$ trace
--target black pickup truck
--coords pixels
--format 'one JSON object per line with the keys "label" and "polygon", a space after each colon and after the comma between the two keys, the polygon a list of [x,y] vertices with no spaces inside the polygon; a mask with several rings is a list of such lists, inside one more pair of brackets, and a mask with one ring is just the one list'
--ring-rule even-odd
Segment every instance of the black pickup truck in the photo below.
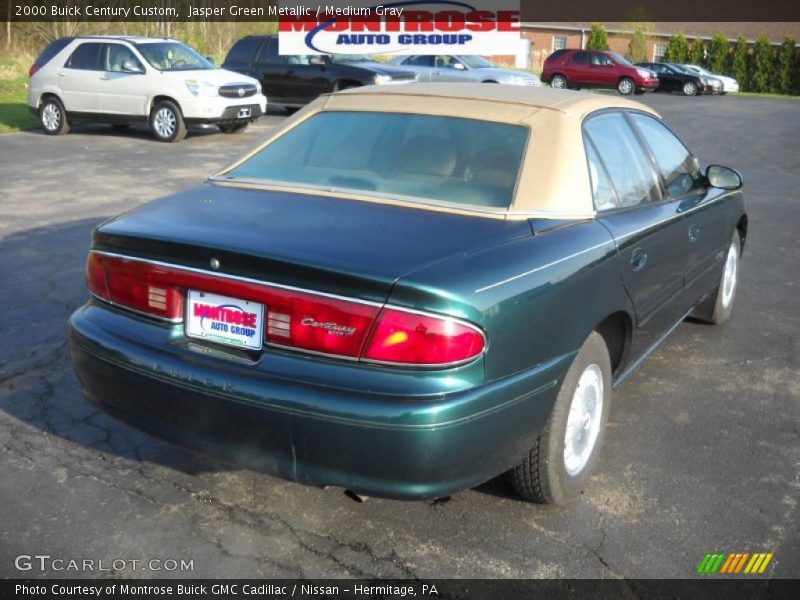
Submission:
{"label": "black pickup truck", "polygon": [[369,55],[279,55],[278,50],[278,37],[274,35],[264,36],[247,36],[236,42],[227,54],[222,68],[255,77],[261,82],[263,91],[271,105],[282,105],[288,108],[299,107],[317,98],[320,94],[363,85],[412,83],[417,80],[417,74],[392,66],[378,63]]}

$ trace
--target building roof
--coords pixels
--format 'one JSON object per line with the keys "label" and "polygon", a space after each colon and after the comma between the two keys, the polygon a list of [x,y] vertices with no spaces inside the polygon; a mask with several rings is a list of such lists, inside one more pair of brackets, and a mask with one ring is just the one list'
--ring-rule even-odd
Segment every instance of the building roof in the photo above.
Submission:
{"label": "building roof", "polygon": [[[710,39],[715,33],[722,32],[729,40],[734,41],[740,34],[752,42],[761,35],[766,35],[773,44],[781,43],[786,35],[792,36],[796,41],[800,42],[800,22],[669,22],[662,21],[646,24],[649,35],[668,37],[674,33],[681,32],[688,38],[697,38]],[[524,22],[522,28],[539,28],[574,30],[590,30],[592,22]],[[610,33],[632,33],[636,23],[626,22],[604,22],[603,24]]]}

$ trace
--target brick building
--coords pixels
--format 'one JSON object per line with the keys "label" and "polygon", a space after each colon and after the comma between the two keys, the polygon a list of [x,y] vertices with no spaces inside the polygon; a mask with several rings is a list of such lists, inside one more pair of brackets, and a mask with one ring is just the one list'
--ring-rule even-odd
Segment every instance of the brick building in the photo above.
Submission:
{"label": "brick building", "polygon": [[[707,45],[716,32],[721,32],[727,36],[732,45],[740,35],[744,35],[752,46],[759,35],[766,35],[774,46],[779,46],[787,34],[800,42],[800,22],[657,22],[646,25],[647,52],[648,60],[659,61],[666,50],[668,41],[673,33],[682,32],[691,43],[698,38]],[[526,22],[521,25],[524,43],[518,56],[493,57],[496,62],[540,71],[544,61],[554,50],[564,48],[585,48],[591,26],[591,22],[556,22],[540,23]],[[607,30],[610,50],[625,55],[633,33],[633,22],[609,22],[604,24]]]}

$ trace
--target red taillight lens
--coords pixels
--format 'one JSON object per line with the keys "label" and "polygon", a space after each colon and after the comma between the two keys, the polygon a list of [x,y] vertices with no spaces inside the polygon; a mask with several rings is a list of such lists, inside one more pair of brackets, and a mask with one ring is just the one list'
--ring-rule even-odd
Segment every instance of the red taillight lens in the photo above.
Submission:
{"label": "red taillight lens", "polygon": [[34,64],[29,68],[28,75],[30,77],[32,77],[41,67],[41,65]]}
{"label": "red taillight lens", "polygon": [[92,293],[119,306],[157,317],[179,322],[184,316],[184,301],[187,289],[196,290],[261,303],[266,307],[265,342],[297,349],[344,357],[410,365],[435,366],[464,362],[477,356],[484,350],[485,338],[477,328],[453,319],[433,315],[413,313],[319,294],[307,293],[293,289],[91,252],[86,265],[87,284]]}
{"label": "red taillight lens", "polygon": [[372,335],[363,356],[365,359],[384,362],[420,365],[443,365],[467,361],[479,355],[485,347],[485,339],[481,332],[473,327],[452,319],[385,308],[380,313]]}
{"label": "red taillight lens", "polygon": [[262,301],[267,305],[266,341],[295,348],[356,358],[360,355],[365,340],[379,308],[375,306],[356,303],[338,299],[312,296],[289,290],[275,290],[265,294]]}
{"label": "red taillight lens", "polygon": [[116,304],[151,315],[177,321],[183,317],[183,290],[174,284],[170,270],[152,264],[112,257],[104,257],[106,283],[111,301]]}
{"label": "red taillight lens", "polygon": [[87,286],[94,295],[118,305],[151,315],[172,320],[179,320],[183,315],[183,292],[171,282],[168,270],[143,262],[102,255],[92,252],[88,258],[86,268]]}
{"label": "red taillight lens", "polygon": [[111,299],[106,285],[104,267],[104,256],[93,253],[90,253],[87,260],[86,269],[86,274],[87,286],[91,293],[103,299],[107,300]]}

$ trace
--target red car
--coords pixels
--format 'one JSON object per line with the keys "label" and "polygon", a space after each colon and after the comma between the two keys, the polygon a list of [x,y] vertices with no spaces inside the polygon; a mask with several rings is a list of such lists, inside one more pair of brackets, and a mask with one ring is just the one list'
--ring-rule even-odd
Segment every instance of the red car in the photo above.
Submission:
{"label": "red car", "polygon": [[554,88],[578,88],[582,86],[615,88],[623,95],[653,91],[659,86],[659,80],[655,73],[645,68],[635,66],[615,52],[565,49],[556,51],[546,59],[541,77],[542,81],[550,84]]}

